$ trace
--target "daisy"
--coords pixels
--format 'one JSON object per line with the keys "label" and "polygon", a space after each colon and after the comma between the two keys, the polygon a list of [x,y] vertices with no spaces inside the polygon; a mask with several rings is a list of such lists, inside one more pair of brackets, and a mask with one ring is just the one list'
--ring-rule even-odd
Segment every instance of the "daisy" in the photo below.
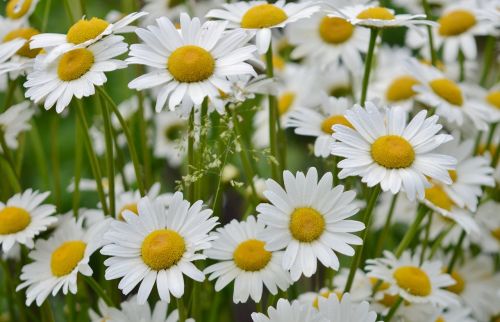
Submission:
{"label": "daisy", "polygon": [[27,89],[25,96],[37,103],[44,102],[44,106],[47,110],[51,108],[56,104],[56,112],[60,114],[71,101],[73,97],[79,99],[93,95],[95,92],[95,86],[102,86],[107,80],[105,73],[119,69],[125,68],[128,64],[114,58],[122,54],[127,51],[127,44],[123,42],[123,36],[108,36],[108,37],[85,48],[74,49],[66,52],[53,61],[49,63],[45,61],[46,54],[39,54],[35,60],[34,71],[28,74],[27,79],[24,85]]}
{"label": "daisy", "polygon": [[67,34],[42,33],[32,37],[30,44],[30,48],[44,48],[49,50],[46,59],[49,64],[63,54],[76,49],[86,48],[110,35],[126,32],[130,31],[129,25],[141,17],[147,15],[147,12],[135,12],[126,16],[114,23],[110,23],[102,19],[94,17],[90,19],[83,18],[78,21],[69,28]]}
{"label": "daisy", "polygon": [[323,67],[342,64],[355,74],[363,67],[362,54],[366,53],[369,36],[369,31],[364,28],[357,28],[345,19],[338,17],[329,17],[323,13],[314,14],[310,19],[305,19],[291,25],[287,30],[287,38],[292,45],[296,46],[291,54],[291,58],[297,59],[306,58],[309,63]]}
{"label": "daisy", "polygon": [[220,6],[225,1],[221,0],[149,0],[145,0],[142,11],[150,13],[142,19],[141,25],[146,26],[154,24],[156,19],[162,17],[166,17],[174,22],[178,22],[181,13],[188,12],[197,17],[204,17],[210,9]]}
{"label": "daisy", "polygon": [[[374,278],[369,278],[363,270],[357,269],[351,288],[349,292],[350,298],[352,302],[358,303],[369,300],[372,294],[374,282]],[[334,288],[334,292],[338,295],[344,296],[343,291],[345,288],[348,278],[349,273],[349,269],[343,268],[334,277],[333,282]]]}
{"label": "daisy", "polygon": [[[129,211],[137,215],[138,213],[138,203],[141,198],[140,192],[137,190],[133,191],[129,191],[121,192],[117,193],[116,198],[115,206],[116,210],[115,218],[120,220],[124,220],[123,214],[125,211]],[[147,193],[146,196],[151,199],[157,199],[162,201],[167,206],[169,199],[169,194],[164,194],[160,195],[160,188],[161,188],[159,183],[154,183],[151,187]]]}
{"label": "daisy", "polygon": [[155,127],[154,156],[158,158],[166,160],[171,167],[176,167],[180,166],[187,152],[188,124],[187,120],[179,116],[178,113],[171,111],[164,111],[157,114],[154,119]]}
{"label": "daisy", "polygon": [[406,250],[399,259],[388,251],[384,251],[384,258],[372,259],[367,260],[366,270],[368,271],[368,276],[380,279],[389,283],[388,294],[401,296],[406,301],[413,303],[429,303],[440,306],[459,305],[458,296],[444,289],[455,284],[454,279],[449,275],[442,272],[442,263],[439,261],[425,261],[419,266],[419,254],[413,256]]}
{"label": "daisy", "polygon": [[271,43],[272,36],[271,29],[282,28],[289,24],[305,18],[309,17],[319,10],[319,6],[311,4],[314,2],[305,1],[300,3],[285,3],[285,0],[279,0],[272,4],[265,1],[259,1],[239,2],[228,4],[223,4],[223,9],[214,9],[208,12],[207,17],[225,20],[229,22],[228,28],[240,28],[246,31],[249,31],[251,35],[256,37],[256,43],[259,54],[263,54],[267,52]]}
{"label": "daisy", "polygon": [[263,291],[263,284],[271,294],[276,295],[279,289],[285,291],[291,283],[289,275],[281,266],[283,252],[272,252],[265,249],[265,242],[258,237],[264,230],[264,224],[256,222],[255,217],[249,216],[246,221],[240,222],[234,220],[213,234],[217,238],[211,249],[206,250],[204,254],[209,258],[221,261],[208,267],[204,270],[204,274],[210,274],[209,280],[217,279],[214,290],[219,291],[234,280],[233,303],[246,302],[250,296],[254,302],[260,302]]}
{"label": "daisy", "polygon": [[40,52],[40,49],[30,49],[29,42],[32,36],[39,34],[38,30],[34,28],[26,26],[10,30],[3,38],[3,43],[0,44],[0,75],[8,73],[11,79],[15,79],[19,75],[31,69],[33,65],[34,59]]}
{"label": "daisy", "polygon": [[267,316],[262,313],[252,313],[251,317],[253,322],[305,322],[303,321],[312,322],[324,322],[324,319],[316,312],[312,306],[303,305],[298,301],[294,301],[291,303],[284,299],[279,299],[276,308],[272,307],[268,307]]}
{"label": "daisy", "polygon": [[319,316],[324,318],[330,322],[375,322],[377,319],[377,313],[371,310],[368,301],[363,301],[360,303],[353,302],[349,293],[347,293],[342,295],[341,301],[336,294],[331,294],[328,298],[320,297],[318,302],[319,312]]}
{"label": "daisy", "polygon": [[291,112],[285,125],[288,128],[294,128],[295,134],[315,137],[314,152],[315,156],[325,158],[329,156],[331,145],[334,141],[332,136],[333,130],[333,125],[340,124],[353,128],[344,115],[347,109],[351,106],[346,98],[338,98],[322,95],[322,102],[318,110],[304,107],[300,107]]}
{"label": "daisy", "polygon": [[28,255],[32,261],[31,263],[23,266],[20,278],[22,282],[16,289],[17,291],[26,288],[26,305],[29,306],[34,300],[39,307],[52,292],[53,297],[62,289],[63,294],[71,293],[76,295],[77,289],[77,279],[78,273],[88,276],[92,276],[92,270],[89,264],[90,257],[96,250],[102,246],[102,234],[107,228],[109,222],[107,220],[102,222],[87,229],[82,228],[83,220],[76,221],[73,217],[65,220],[56,230],[49,239],[45,240],[40,239],[36,241],[34,250]]}
{"label": "daisy", "polygon": [[9,0],[5,8],[6,12],[6,16],[10,19],[14,21],[26,21],[29,17],[34,11],[39,0]]}
{"label": "daisy", "polygon": [[498,211],[500,208],[500,203],[493,200],[489,200],[481,205],[478,209],[476,218],[478,222],[480,227],[481,233],[476,236],[473,236],[473,240],[479,245],[484,253],[494,253],[492,254],[500,253],[500,216],[498,215]]}
{"label": "daisy", "polygon": [[48,204],[41,205],[49,195],[49,192],[41,193],[29,189],[21,193],[19,193],[9,198],[5,204],[0,201],[0,242],[3,252],[8,252],[11,248],[17,244],[26,245],[29,249],[34,246],[34,238],[57,221],[56,217],[52,216],[56,211],[55,206]]}
{"label": "daisy", "polygon": [[406,112],[402,108],[396,107],[380,111],[372,102],[366,102],[366,109],[358,105],[346,112],[345,116],[355,129],[342,125],[334,125],[333,138],[338,142],[332,143],[331,154],[346,158],[337,164],[342,169],[338,177],[342,179],[351,176],[361,176],[363,181],[370,187],[380,184],[383,191],[391,191],[392,195],[404,190],[409,200],[424,199],[424,188],[429,186],[428,177],[447,183],[452,183],[448,171],[453,169],[457,160],[452,157],[433,152],[439,145],[452,139],[451,135],[437,134],[443,126],[437,124],[438,116],[432,116],[426,119],[427,111],[420,111],[408,124]]}
{"label": "daisy", "polygon": [[155,110],[159,113],[167,102],[169,107],[172,111],[182,102],[185,109],[189,109],[192,105],[199,106],[206,96],[211,99],[217,96],[219,91],[230,92],[230,84],[227,78],[234,75],[256,75],[252,66],[245,62],[253,57],[255,46],[246,44],[249,40],[246,33],[240,30],[229,32],[225,31],[227,24],[222,22],[207,22],[200,26],[200,21],[197,17],[192,19],[184,12],[181,16],[181,27],[179,32],[169,19],[162,17],[157,20],[156,24],[145,29],[136,29],[137,34],[145,43],[131,46],[130,57],[126,60],[132,64],[139,64],[151,67],[150,72],[139,77],[129,83],[130,88],[140,90],[161,86],[156,102]]}
{"label": "daisy", "polygon": [[329,16],[333,17],[337,16],[341,17],[349,22],[353,25],[358,25],[371,28],[382,28],[405,27],[413,28],[418,25],[435,25],[435,23],[426,19],[426,14],[417,14],[413,15],[407,14],[396,14],[393,9],[378,6],[376,2],[370,1],[365,1],[367,4],[358,4],[327,10]]}
{"label": "daisy", "polygon": [[339,270],[339,261],[335,251],[351,257],[354,253],[354,249],[350,245],[359,245],[363,242],[359,237],[351,234],[365,229],[364,223],[346,219],[356,214],[359,209],[353,202],[355,195],[355,191],[345,191],[342,185],[332,188],[333,175],[328,172],[318,181],[318,174],[316,168],[310,168],[306,175],[298,171],[295,177],[290,171],[284,171],[284,189],[275,181],[270,179],[266,180],[267,190],[263,193],[270,202],[257,205],[258,219],[269,227],[261,235],[266,244],[266,250],[271,251],[285,249],[282,262],[283,269],[290,270],[292,281],[297,281],[301,275],[309,277],[316,272],[318,259],[324,266]]}
{"label": "daisy", "polygon": [[179,298],[184,294],[184,274],[196,281],[201,282],[206,277],[192,262],[206,257],[197,252],[211,247],[211,242],[215,237],[207,235],[217,223],[217,218],[211,217],[212,211],[208,209],[202,209],[203,204],[201,200],[196,202],[192,205],[184,199],[182,193],[176,192],[172,198],[170,205],[167,210],[163,203],[157,199],[152,200],[147,197],[142,198],[138,203],[138,215],[130,211],[124,211],[122,215],[125,222],[116,220],[111,223],[110,230],[103,236],[107,245],[102,248],[101,253],[110,257],[103,262],[107,266],[105,278],[109,280],[121,278],[118,288],[127,296],[140,282],[137,300],[138,304],[145,304],[155,283],[161,300],[170,302],[170,292],[174,297]]}
{"label": "daisy", "polygon": [[495,85],[487,90],[479,86],[469,85],[468,89],[473,96],[477,99],[485,103],[486,106],[488,106],[490,114],[490,121],[493,123],[500,121],[500,82]]}
{"label": "daisy", "polygon": [[441,71],[434,67],[411,60],[407,65],[408,72],[420,83],[413,86],[413,90],[418,93],[415,97],[416,100],[430,107],[436,108],[436,114],[445,118],[448,122],[455,123],[460,127],[467,121],[472,121],[476,128],[480,130],[488,130],[489,113],[488,108],[481,102],[468,95],[465,84],[458,84],[444,75]]}
{"label": "daisy", "polygon": [[[11,149],[17,149],[18,145],[17,137],[21,132],[27,131],[31,129],[30,121],[35,111],[32,107],[30,101],[25,101],[18,104],[14,105],[10,107],[0,114],[0,135],[3,135],[8,147]],[[0,153],[2,149],[0,146]]]}

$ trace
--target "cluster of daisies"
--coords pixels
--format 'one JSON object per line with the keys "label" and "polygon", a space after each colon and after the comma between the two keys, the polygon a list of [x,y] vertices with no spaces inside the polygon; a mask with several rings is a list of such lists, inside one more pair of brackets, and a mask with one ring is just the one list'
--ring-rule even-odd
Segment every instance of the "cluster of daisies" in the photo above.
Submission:
{"label": "cluster of daisies", "polygon": [[[260,1],[172,0],[123,1],[123,8],[144,6],[135,12],[111,11],[102,19],[85,12],[94,0],[63,1],[70,23],[64,34],[46,32],[56,8],[49,0],[8,0],[0,17],[0,213],[0,259],[1,265],[0,321],[104,321],[183,322],[187,321],[320,322],[483,322],[500,321],[500,76],[500,0],[395,0],[391,1],[347,0]],[[68,139],[57,131],[70,127],[75,137]],[[61,161],[60,145],[73,146]],[[70,170],[59,169],[68,162]]]}

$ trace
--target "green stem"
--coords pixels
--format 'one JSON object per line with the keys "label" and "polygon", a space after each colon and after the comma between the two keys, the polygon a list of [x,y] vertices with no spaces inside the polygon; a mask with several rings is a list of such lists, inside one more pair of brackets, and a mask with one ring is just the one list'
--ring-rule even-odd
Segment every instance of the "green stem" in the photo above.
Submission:
{"label": "green stem", "polygon": [[418,210],[416,217],[414,221],[407,231],[397,248],[395,252],[395,255],[398,259],[411,242],[415,236],[418,230],[423,219],[429,210],[427,207],[422,204],[421,204]]}
{"label": "green stem", "polygon": [[45,322],[55,322],[55,320],[50,303],[49,299],[46,299],[40,308],[42,321]]}
{"label": "green stem", "polygon": [[488,77],[494,58],[495,46],[496,40],[494,36],[488,36],[485,47],[484,52],[484,56],[483,63],[484,61],[483,69],[481,75],[480,81],[480,85],[484,87],[485,86],[488,79]]}
{"label": "green stem", "polygon": [[398,309],[402,303],[404,298],[400,297],[398,299],[393,305],[384,319],[385,322],[390,322],[390,321],[393,317]]}
{"label": "green stem", "polygon": [[15,301],[13,297],[17,294],[13,291],[12,278],[10,271],[8,263],[4,260],[0,260],[0,263],[4,272],[3,277],[4,277],[6,294],[7,306],[8,306],[10,321],[16,320],[15,319],[15,310],[14,303]]}
{"label": "green stem", "polygon": [[114,303],[111,298],[106,291],[99,284],[92,276],[85,276],[84,279],[86,283],[90,286],[99,297],[103,299],[106,304],[111,307],[115,307]]}
{"label": "green stem", "polygon": [[3,132],[0,128],[0,145],[2,149],[3,156],[9,165],[13,172],[18,182],[20,182],[18,174],[16,170],[16,166],[13,157],[5,139],[5,137]]}
{"label": "green stem", "polygon": [[190,113],[188,123],[188,144],[187,153],[188,157],[187,174],[188,175],[187,198],[188,201],[193,202],[194,200],[194,183],[192,178],[193,176],[195,164],[194,147],[195,128],[194,121],[194,112],[195,114],[194,107]]}
{"label": "green stem", "polygon": [[39,172],[44,184],[44,188],[49,191],[49,180],[47,163],[43,145],[38,127],[33,119],[31,123],[31,128],[30,135],[33,145],[33,149],[37,163]]}
{"label": "green stem", "polygon": [[43,16],[42,25],[41,31],[44,32],[47,30],[47,25],[50,12],[51,8],[52,0],[46,0],[44,10]]}
{"label": "green stem", "polygon": [[364,74],[362,84],[362,89],[360,103],[361,107],[365,105],[368,89],[370,75],[375,48],[377,36],[378,36],[378,29],[372,27],[370,33],[370,38],[368,50],[366,57]]}
{"label": "green stem", "polygon": [[185,322],[187,318],[186,313],[186,308],[183,301],[182,297],[177,299],[177,304],[179,315],[179,322]]}
{"label": "green stem", "polygon": [[142,156],[144,167],[145,187],[148,188],[152,185],[152,169],[150,153],[148,142],[147,131],[147,123],[144,117],[144,98],[142,92],[138,90],[137,95],[139,104],[138,109],[137,115],[139,126],[139,134],[141,145]]}
{"label": "green stem", "polygon": [[445,230],[440,233],[434,242],[432,248],[431,247],[431,252],[429,256],[429,260],[431,260],[432,259],[439,248],[441,244],[441,243],[451,230],[453,227],[453,225],[449,225],[449,227]]}
{"label": "green stem", "polygon": [[14,170],[10,164],[2,157],[0,160],[3,164],[3,167],[6,173],[6,176],[12,189],[15,193],[17,193],[21,192],[21,185],[16,175]]}
{"label": "green stem", "polygon": [[498,127],[498,122],[497,122],[490,125],[490,130],[489,130],[487,139],[485,149],[488,150],[491,146],[491,144],[493,140],[494,134],[496,130],[497,125]]}
{"label": "green stem", "polygon": [[[269,111],[269,138],[271,154],[272,158],[271,163],[272,178],[277,181],[281,182],[280,166],[279,163],[280,158],[278,154],[277,140],[278,136],[277,129],[277,123],[279,120],[277,105],[277,98],[273,95],[268,95]],[[272,44],[270,44],[269,48],[266,54],[266,73],[267,77],[272,78],[274,77],[273,56]]]}
{"label": "green stem", "polygon": [[102,112],[104,126],[105,138],[106,152],[107,170],[107,174],[109,185],[109,207],[111,216],[115,216],[115,202],[116,198],[115,189],[115,173],[114,164],[113,141],[113,130],[108,109],[105,102],[102,96],[99,99]]}
{"label": "green stem", "polygon": [[70,1],[68,0],[64,0],[64,5],[66,13],[71,23],[75,22],[75,18],[72,11]]}
{"label": "green stem", "polygon": [[380,256],[383,250],[386,238],[389,233],[390,228],[392,219],[399,194],[396,194],[392,196],[392,197],[390,205],[384,226],[382,231],[377,242],[376,250],[375,254],[375,258]]}
{"label": "green stem", "polygon": [[479,152],[480,145],[482,136],[483,135],[483,131],[478,131],[478,132],[475,139],[473,151],[474,155],[477,155]]}
{"label": "green stem", "polygon": [[463,52],[460,50],[458,54],[459,70],[459,81],[462,82],[464,81],[466,76],[465,73],[465,58]]}
{"label": "green stem", "polygon": [[7,111],[6,110],[11,107],[14,98],[14,94],[17,87],[17,81],[8,79],[8,87],[5,96],[3,111]]}
{"label": "green stem", "polygon": [[62,191],[61,184],[60,165],[58,140],[59,138],[59,124],[60,122],[58,114],[52,112],[51,119],[50,130],[51,140],[51,144],[50,148],[51,154],[52,176],[53,178],[54,194],[55,205],[56,205],[58,211],[61,211],[62,203]]}
{"label": "green stem", "polygon": [[[199,144],[197,162],[197,168],[201,170],[204,166],[204,158],[205,150],[207,142],[208,125],[208,98],[205,98],[202,103],[200,114]],[[196,195],[197,200],[203,199],[204,191],[204,185],[206,173],[202,173],[204,174],[197,180],[197,184],[195,185]]]}
{"label": "green stem", "polygon": [[76,218],[78,215],[80,199],[80,189],[79,184],[80,186],[82,164],[83,154],[83,148],[81,140],[82,140],[82,130],[79,122],[76,122],[75,127],[75,167],[74,180],[73,201],[72,199],[73,205],[73,213]]}
{"label": "green stem", "polygon": [[352,286],[356,272],[361,260],[364,247],[367,241],[368,231],[372,213],[377,200],[382,188],[378,185],[372,189],[368,202],[363,215],[363,221],[365,228],[362,234],[363,243],[359,246],[352,260],[350,269],[347,281],[344,289],[344,293],[349,292]]}
{"label": "green stem", "polygon": [[102,176],[97,157],[93,148],[89,134],[89,130],[88,125],[83,107],[83,104],[81,100],[77,100],[76,108],[78,117],[82,131],[84,144],[87,151],[88,156],[90,163],[91,168],[96,182],[97,190],[102,207],[105,214],[109,214],[109,209],[108,209],[105,195],[102,182]]}
{"label": "green stem", "polygon": [[[427,26],[426,25],[427,29],[429,44],[429,49],[430,53],[431,63],[433,66],[437,66],[437,54],[435,49],[433,35],[431,26]],[[424,11],[427,17],[427,19],[432,19],[432,12],[427,0],[422,0],[422,3]]]}
{"label": "green stem", "polygon": [[453,270],[454,266],[455,265],[457,261],[462,248],[462,245],[465,239],[466,233],[463,229],[462,231],[459,238],[453,249],[453,251],[451,259],[447,268],[447,272],[450,274]]}

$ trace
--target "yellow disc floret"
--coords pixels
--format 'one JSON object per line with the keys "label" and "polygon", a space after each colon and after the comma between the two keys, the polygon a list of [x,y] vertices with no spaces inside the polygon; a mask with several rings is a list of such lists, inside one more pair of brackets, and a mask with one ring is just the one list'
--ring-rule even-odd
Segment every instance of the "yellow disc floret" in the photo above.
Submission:
{"label": "yellow disc floret", "polygon": [[323,216],[319,212],[312,208],[308,207],[302,207],[294,210],[291,216],[289,227],[291,233],[294,238],[302,242],[311,242],[316,240],[321,236],[325,229],[325,221]]}
{"label": "yellow disc floret", "polygon": [[394,271],[393,276],[398,286],[410,294],[416,296],[428,296],[431,292],[432,289],[431,282],[428,276],[425,271],[418,267],[414,266],[401,266]]}
{"label": "yellow disc floret", "polygon": [[438,20],[439,26],[438,32],[442,36],[456,36],[462,34],[468,30],[476,24],[476,19],[474,15],[469,11],[461,9],[458,9],[445,14]]}
{"label": "yellow disc floret", "polygon": [[141,253],[144,263],[154,270],[160,270],[167,269],[176,264],[181,259],[185,252],[186,246],[184,238],[178,233],[169,229],[162,229],[151,232],[144,240],[141,247]]}
{"label": "yellow disc floret", "polygon": [[77,266],[79,262],[83,259],[86,247],[86,243],[82,241],[78,240],[64,242],[61,246],[60,246],[52,253],[50,266],[53,276],[59,277],[67,275],[71,273]]}
{"label": "yellow disc floret", "polygon": [[283,115],[289,110],[292,105],[294,101],[296,96],[294,92],[285,92],[279,97],[278,102],[278,111],[279,115]]}
{"label": "yellow disc floret", "polygon": [[391,20],[396,19],[394,15],[391,11],[386,8],[382,7],[371,7],[369,8],[364,10],[357,15],[358,20],[359,19],[366,19],[385,20]]}
{"label": "yellow disc floret", "polygon": [[94,63],[94,57],[93,53],[89,50],[84,48],[75,49],[68,52],[63,55],[59,62],[57,72],[60,79],[64,81],[71,81],[79,78],[88,72],[91,68]]}
{"label": "yellow disc floret", "polygon": [[440,185],[434,185],[433,187],[426,189],[425,190],[425,198],[433,204],[438,207],[445,210],[450,211],[452,207],[454,204],[452,200]]}
{"label": "yellow disc floret", "polygon": [[185,45],[187,46],[180,47],[175,50],[168,59],[167,66],[168,70],[177,81],[185,83],[201,82],[213,75],[215,68],[215,60],[209,52],[200,47],[192,45]]}
{"label": "yellow disc floret", "polygon": [[241,28],[247,28],[251,29],[268,28],[277,25],[285,21],[288,17],[284,10],[272,4],[261,4],[253,7],[248,10],[243,16],[241,22]]}
{"label": "yellow disc floret", "polygon": [[500,241],[500,227],[497,228],[492,230],[491,233],[492,236],[499,241]]}
{"label": "yellow disc floret", "polygon": [[94,39],[100,35],[110,24],[104,20],[94,17],[89,20],[83,19],[80,20],[73,25],[69,29],[66,37],[68,42],[75,44],[80,44],[90,40]]}
{"label": "yellow disc floret", "polygon": [[21,18],[26,15],[29,11],[31,7],[32,3],[32,0],[25,0],[23,3],[22,0],[11,0],[7,3],[6,10],[6,14],[9,18],[13,19],[17,19]]}
{"label": "yellow disc floret", "polygon": [[486,97],[486,101],[493,106],[498,109],[500,109],[500,91],[498,90],[494,91],[491,91]]}
{"label": "yellow disc floret", "polygon": [[393,169],[406,168],[412,165],[412,164],[415,159],[415,153],[411,144],[403,137],[395,135],[386,135],[378,138],[371,146],[371,155],[374,161],[385,168]]}
{"label": "yellow disc floret", "polygon": [[448,170],[448,172],[452,181],[455,182],[457,181],[457,174],[456,170]]}
{"label": "yellow disc floret", "polygon": [[118,214],[118,218],[119,220],[123,220],[124,219],[123,214],[126,210],[130,211],[137,215],[138,215],[138,207],[137,203],[129,203],[131,204],[127,204],[121,208]]}
{"label": "yellow disc floret", "polygon": [[[328,298],[332,292],[328,290],[323,291],[319,292],[318,296],[315,297],[313,302],[312,305],[317,309],[319,309],[319,297],[321,297]],[[339,300],[341,297],[342,296],[339,296]]]}
{"label": "yellow disc floret", "polygon": [[391,82],[386,91],[386,99],[391,102],[397,102],[407,100],[413,97],[417,93],[413,90],[413,86],[419,84],[418,80],[413,77],[405,75],[406,76],[401,76],[396,78]]}
{"label": "yellow disc floret", "polygon": [[463,291],[465,287],[465,281],[461,275],[456,271],[452,271],[451,276],[455,281],[456,282],[455,284],[448,287],[446,289],[456,294],[461,294]]}
{"label": "yellow disc floret", "polygon": [[14,234],[25,229],[31,222],[31,217],[29,213],[24,209],[17,207],[12,206],[8,206],[0,210],[0,235]]}
{"label": "yellow disc floret", "polygon": [[[3,42],[7,42],[15,39],[20,38],[27,40],[30,40],[32,36],[39,34],[38,30],[34,28],[26,27],[28,28],[22,28],[14,30],[10,32],[3,38]],[[33,58],[37,56],[42,49],[30,49],[28,41],[15,53],[18,55],[29,58]]]}
{"label": "yellow disc floret", "polygon": [[462,106],[463,100],[462,92],[459,86],[453,81],[446,78],[438,78],[440,79],[435,79],[429,82],[429,84],[434,93],[439,96],[450,104],[458,106]]}
{"label": "yellow disc floret", "polygon": [[343,43],[351,38],[354,31],[354,26],[346,20],[338,17],[331,17],[325,16],[321,21],[319,27],[319,34],[322,39],[327,43],[334,44],[338,44]]}
{"label": "yellow disc floret", "polygon": [[266,267],[272,257],[272,253],[268,251],[264,248],[265,244],[263,241],[258,240],[254,239],[250,239],[240,243],[234,251],[233,256],[234,262],[236,266],[245,271],[258,271]]}
{"label": "yellow disc floret", "polygon": [[348,121],[346,117],[342,115],[332,115],[324,120],[321,125],[322,131],[326,133],[331,134],[334,132],[332,128],[334,124],[335,125],[338,124],[353,128],[352,124]]}

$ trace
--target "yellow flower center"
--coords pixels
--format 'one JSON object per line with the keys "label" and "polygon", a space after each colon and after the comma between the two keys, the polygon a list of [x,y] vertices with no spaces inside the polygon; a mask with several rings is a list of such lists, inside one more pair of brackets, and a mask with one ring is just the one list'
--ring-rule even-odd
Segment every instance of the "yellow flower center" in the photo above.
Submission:
{"label": "yellow flower center", "polygon": [[267,266],[272,257],[272,253],[264,249],[265,243],[262,241],[254,239],[250,239],[240,243],[235,250],[233,254],[233,258],[236,266],[245,271],[252,271],[250,272],[258,271],[262,269]]}
{"label": "yellow flower center", "polygon": [[387,290],[390,286],[390,284],[389,283],[378,279],[379,278],[370,277],[369,279],[373,289],[375,285],[376,286],[379,282],[382,282],[378,288],[378,291],[382,291]]}
{"label": "yellow flower center", "polygon": [[387,20],[393,20],[395,17],[393,13],[391,13],[391,11],[386,8],[382,7],[371,7],[369,8],[364,10],[357,15],[358,20],[359,19],[366,19]]}
{"label": "yellow flower center", "polygon": [[86,247],[86,243],[82,241],[78,240],[64,242],[61,246],[60,246],[52,253],[50,265],[53,276],[59,277],[67,275],[71,273],[77,266],[84,256],[85,251]]}
{"label": "yellow flower center", "polygon": [[122,208],[119,212],[118,217],[119,220],[124,220],[123,213],[127,210],[132,212],[137,215],[138,215],[138,208],[137,203],[129,203],[131,204],[127,204],[124,206]]}
{"label": "yellow flower center", "polygon": [[432,188],[425,189],[425,198],[433,204],[438,207],[445,210],[450,211],[454,203],[441,186],[435,184]]}
{"label": "yellow flower center", "polygon": [[459,9],[450,12],[444,15],[438,20],[439,26],[438,31],[441,36],[455,36],[464,33],[476,24],[476,18],[470,11]]}
{"label": "yellow flower center", "polygon": [[272,4],[261,4],[253,7],[248,10],[243,16],[241,22],[241,27],[244,28],[254,29],[261,28],[268,28],[279,24],[285,21],[288,17],[286,13],[280,8]]}
{"label": "yellow flower center", "polygon": [[144,240],[141,247],[141,252],[142,258],[146,265],[155,270],[160,270],[167,269],[176,264],[182,257],[186,249],[186,245],[183,237],[173,230],[164,229],[154,231],[147,236]]}
{"label": "yellow flower center", "polygon": [[284,59],[278,55],[273,55],[273,67],[276,69],[281,71],[282,70],[286,67],[285,66],[286,63]]}
{"label": "yellow flower center", "polygon": [[[39,34],[39,32],[37,29],[28,27],[29,28],[22,28],[14,30],[10,32],[3,38],[3,42],[7,42],[19,38],[30,40],[32,36]],[[29,58],[33,58],[37,56],[42,49],[35,49],[31,50],[29,46],[29,42],[27,42],[15,53],[18,55]]]}
{"label": "yellow flower center", "polygon": [[312,208],[308,207],[302,207],[294,210],[291,216],[291,220],[289,226],[290,231],[293,237],[297,240],[308,243],[316,240],[321,236],[325,229],[325,221],[323,217],[319,212]]}
{"label": "yellow flower center", "polygon": [[435,322],[445,322],[447,321],[443,318],[445,317],[439,316],[436,320]]}
{"label": "yellow flower center", "polygon": [[343,43],[349,39],[350,39],[354,31],[354,26],[346,20],[338,17],[331,17],[325,16],[321,21],[319,27],[319,33],[321,38],[327,43],[334,44],[338,44]]}
{"label": "yellow flower center", "polygon": [[0,210],[0,235],[14,234],[25,229],[31,222],[31,217],[29,213],[25,210],[21,208],[8,206]]}
{"label": "yellow flower center", "polygon": [[104,20],[94,17],[89,20],[83,19],[80,20],[71,26],[68,32],[66,37],[68,42],[75,44],[80,44],[95,38],[101,34],[110,24]]}
{"label": "yellow flower center", "polygon": [[451,80],[444,78],[439,78],[441,79],[436,79],[429,82],[429,84],[434,93],[439,96],[450,104],[458,106],[462,106],[463,102],[462,92],[460,88],[456,83]]}
{"label": "yellow flower center", "polygon": [[457,181],[457,174],[456,170],[449,170],[448,172],[452,181],[455,182]]}
{"label": "yellow flower center", "polygon": [[294,101],[296,96],[294,92],[285,92],[279,97],[278,102],[278,111],[279,115],[283,115],[289,110],[292,105]]}
{"label": "yellow flower center", "polygon": [[491,235],[496,239],[499,241],[500,241],[500,227],[497,228],[491,231]]}
{"label": "yellow flower center", "polygon": [[[317,309],[319,309],[319,297],[321,297],[328,298],[332,292],[328,290],[327,290],[319,293],[319,295],[315,297],[313,302],[312,305]],[[341,298],[340,296],[339,299]]]}
{"label": "yellow flower center", "polygon": [[448,287],[447,286],[447,290],[456,294],[461,294],[463,291],[465,287],[465,281],[461,275],[458,272],[454,271],[451,274],[451,276],[455,281],[457,283]]}
{"label": "yellow flower center", "polygon": [[487,102],[493,106],[498,109],[500,109],[500,91],[496,90],[498,91],[493,91],[489,93],[486,97]]}
{"label": "yellow flower center", "polygon": [[215,69],[215,60],[209,52],[199,46],[187,45],[178,48],[172,53],[167,62],[167,69],[177,81],[185,83],[201,82],[212,76]]}
{"label": "yellow flower center", "polygon": [[371,145],[371,155],[375,162],[386,168],[393,169],[406,168],[412,165],[415,158],[415,153],[410,143],[402,137],[395,135],[387,135],[379,138]]}
{"label": "yellow flower center", "polygon": [[423,270],[418,267],[412,266],[401,266],[394,271],[393,276],[395,279],[397,284],[400,288],[413,295],[418,296],[428,296],[431,292],[432,288],[431,286],[431,282],[427,274]]}
{"label": "yellow flower center", "polygon": [[332,115],[324,120],[321,125],[322,131],[326,133],[331,134],[335,131],[332,129],[333,125],[340,124],[348,127],[353,128],[352,124],[347,120],[345,116],[341,115]]}
{"label": "yellow flower center", "polygon": [[378,302],[386,307],[391,307],[395,304],[398,299],[398,295],[391,295],[387,293],[384,293],[383,298],[380,300]]}
{"label": "yellow flower center", "polygon": [[413,90],[413,86],[419,83],[414,77],[408,76],[407,75],[398,77],[391,82],[386,91],[386,100],[393,102],[403,101],[411,98],[417,93]]}
{"label": "yellow flower center", "polygon": [[21,0],[10,0],[7,5],[6,8],[6,13],[9,18],[14,19],[18,19],[22,17],[27,14],[30,8],[31,8],[32,0],[25,0],[21,7],[20,4]]}
{"label": "yellow flower center", "polygon": [[68,52],[63,55],[59,62],[58,68],[57,70],[59,78],[64,81],[70,81],[78,79],[88,72],[91,68],[94,63],[94,57],[93,53],[89,50],[84,48],[75,49]]}

